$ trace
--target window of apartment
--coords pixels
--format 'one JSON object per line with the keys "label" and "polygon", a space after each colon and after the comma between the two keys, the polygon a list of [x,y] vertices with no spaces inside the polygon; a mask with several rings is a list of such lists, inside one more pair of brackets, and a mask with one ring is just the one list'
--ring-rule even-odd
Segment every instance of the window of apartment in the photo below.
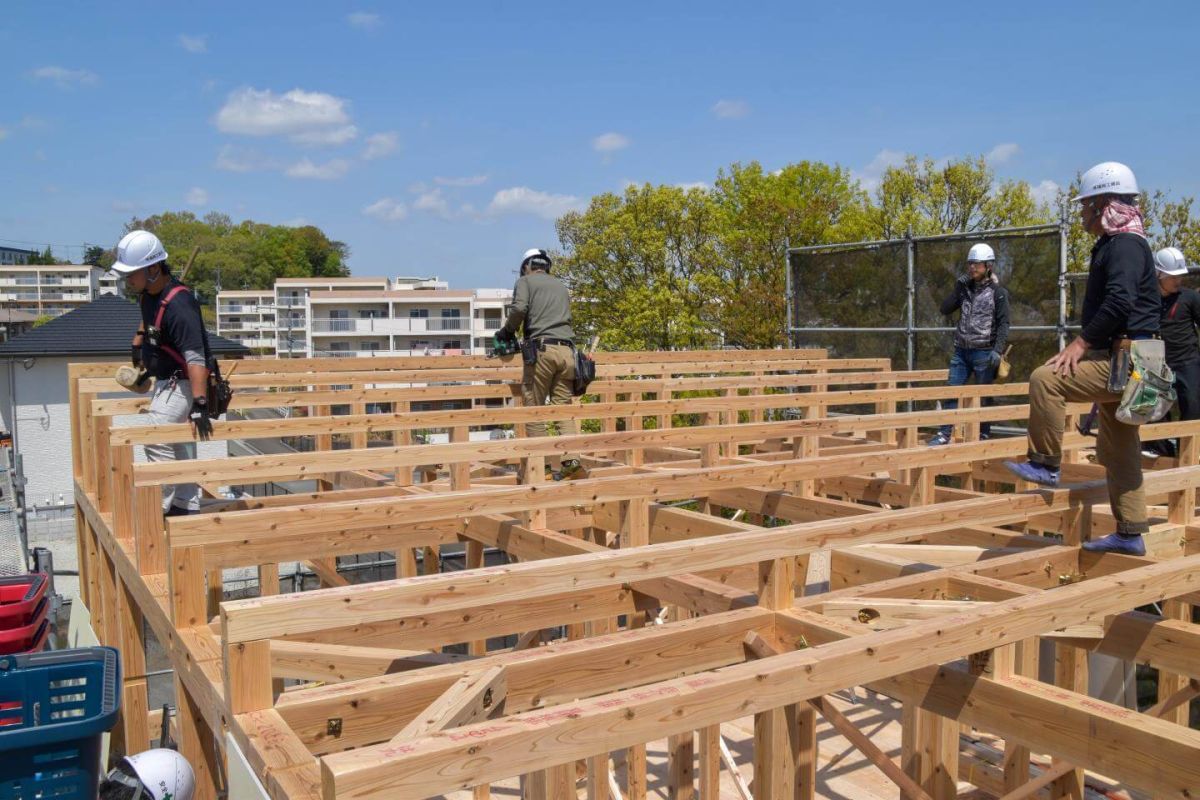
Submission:
{"label": "window of apartment", "polygon": [[382,348],[379,342],[368,341],[362,343],[362,350],[367,351],[378,351]]}
{"label": "window of apartment", "polygon": [[422,308],[409,309],[409,318],[418,318],[423,319],[428,318],[429,314],[428,309]]}
{"label": "window of apartment", "polygon": [[382,317],[382,312],[375,310],[360,310],[358,313],[360,319],[374,319]]}
{"label": "window of apartment", "polygon": [[461,349],[461,340],[446,340],[443,344],[443,349]]}
{"label": "window of apartment", "polygon": [[332,319],[349,319],[349,311],[345,309],[331,309],[328,316]]}
{"label": "window of apartment", "polygon": [[328,348],[332,351],[343,352],[351,350],[350,342],[331,342]]}
{"label": "window of apartment", "polygon": [[456,308],[443,308],[441,311],[441,318],[458,318],[462,315],[460,309]]}

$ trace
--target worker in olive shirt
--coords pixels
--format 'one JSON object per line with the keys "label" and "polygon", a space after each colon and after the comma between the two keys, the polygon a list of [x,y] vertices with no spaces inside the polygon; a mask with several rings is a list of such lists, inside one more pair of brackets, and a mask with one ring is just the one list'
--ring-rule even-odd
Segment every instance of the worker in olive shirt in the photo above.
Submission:
{"label": "worker in olive shirt", "polygon": [[1149,528],[1143,480],[1138,427],[1118,421],[1116,414],[1122,395],[1109,390],[1112,351],[1129,349],[1133,341],[1153,339],[1159,333],[1160,303],[1153,256],[1145,236],[1142,213],[1137,205],[1139,189],[1131,168],[1116,162],[1103,162],[1083,173],[1079,196],[1082,227],[1095,238],[1081,314],[1082,333],[1029,377],[1028,462],[1005,462],[1005,466],[1022,479],[1047,486],[1058,485],[1067,402],[1092,401],[1101,413],[1096,455],[1106,471],[1106,482],[1117,532],[1096,540],[1083,543],[1084,550],[1144,556],[1142,536]]}
{"label": "worker in olive shirt", "polygon": [[[118,242],[113,270],[123,275],[130,293],[139,295],[142,323],[132,341],[131,360],[135,368],[143,368],[155,381],[147,422],[154,425],[183,423],[190,420],[198,438],[207,439],[212,430],[207,404],[209,347],[199,305],[191,291],[172,277],[163,245],[153,233],[138,229],[129,233]],[[162,486],[164,516],[179,516],[197,512],[200,507],[200,488],[196,483]],[[146,458],[151,462],[195,459],[195,443],[145,445]]]}
{"label": "worker in olive shirt", "polygon": [[[524,329],[523,359],[525,363],[523,377],[523,401],[526,406],[569,405],[572,400],[572,385],[575,374],[574,334],[571,325],[570,296],[567,288],[560,279],[550,274],[552,262],[546,250],[530,249],[524,254],[515,288],[512,309],[497,338],[515,340],[518,328]],[[559,478],[570,478],[582,470],[577,456],[567,454],[563,458]],[[525,426],[530,437],[548,435],[545,422],[531,422]],[[565,419],[558,422],[560,433],[569,436],[577,433],[574,419]]]}
{"label": "worker in olive shirt", "polygon": [[[1182,286],[1184,278],[1188,273],[1189,267],[1183,254],[1177,247],[1166,247],[1156,252],[1154,258],[1161,300],[1160,334],[1165,346],[1167,364],[1175,374],[1175,387],[1180,420],[1200,420],[1200,341],[1197,336],[1197,327],[1200,323],[1200,293]],[[1153,453],[1174,457],[1175,449],[1173,440],[1157,440],[1147,443]]]}

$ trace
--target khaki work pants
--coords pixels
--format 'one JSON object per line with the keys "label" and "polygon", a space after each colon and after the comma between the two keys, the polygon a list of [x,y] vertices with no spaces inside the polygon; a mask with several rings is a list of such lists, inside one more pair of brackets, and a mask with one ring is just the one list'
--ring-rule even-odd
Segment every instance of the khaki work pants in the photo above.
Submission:
{"label": "khaki work pants", "polygon": [[1053,468],[1060,467],[1067,403],[1092,401],[1098,404],[1100,421],[1096,448],[1099,462],[1105,467],[1110,504],[1121,533],[1144,533],[1148,530],[1147,513],[1142,475],[1139,432],[1137,426],[1119,422],[1115,415],[1121,397],[1107,390],[1110,369],[1109,350],[1090,350],[1080,361],[1073,376],[1059,376],[1048,366],[1038,367],[1030,377],[1029,459]]}
{"label": "khaki work pants", "polygon": [[[522,389],[524,406],[559,405],[570,405],[572,401],[572,385],[575,375],[574,350],[566,345],[546,345],[533,365],[525,364]],[[530,422],[525,425],[528,437],[548,436],[547,422]],[[556,422],[561,435],[571,436],[577,434],[577,427],[573,418]],[[562,459],[572,459],[578,456],[564,453]]]}

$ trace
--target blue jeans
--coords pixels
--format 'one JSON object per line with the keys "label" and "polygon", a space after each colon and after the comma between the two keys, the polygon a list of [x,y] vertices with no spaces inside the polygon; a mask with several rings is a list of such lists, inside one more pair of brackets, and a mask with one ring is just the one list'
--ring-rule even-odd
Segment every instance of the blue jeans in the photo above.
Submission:
{"label": "blue jeans", "polygon": [[[948,386],[966,385],[973,374],[978,385],[987,385],[993,383],[996,371],[991,365],[991,348],[976,349],[964,348],[956,346],[949,367]],[[953,410],[959,408],[957,399],[944,400],[942,406],[944,410]],[[990,434],[991,423],[983,422],[980,426],[981,435],[986,436]],[[947,424],[941,427],[941,433],[948,437],[952,435],[954,425]],[[990,398],[982,398],[981,406],[989,406],[993,403]]]}

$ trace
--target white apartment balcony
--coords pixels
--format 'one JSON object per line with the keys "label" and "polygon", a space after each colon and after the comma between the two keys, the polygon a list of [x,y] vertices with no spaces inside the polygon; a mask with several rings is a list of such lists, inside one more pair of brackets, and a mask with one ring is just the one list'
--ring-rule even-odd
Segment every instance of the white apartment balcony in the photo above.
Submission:
{"label": "white apartment balcony", "polygon": [[359,318],[318,318],[312,319],[310,327],[313,335],[343,334],[347,333],[364,334],[417,334],[430,332],[463,331],[470,330],[470,321],[467,317],[449,318],[386,318],[380,317],[363,319]]}
{"label": "white apartment balcony", "polygon": [[503,326],[504,319],[499,317],[492,318],[490,317],[478,317],[474,319],[473,329],[477,331],[493,331],[498,330]]}
{"label": "white apartment balcony", "polygon": [[279,307],[304,307],[306,298],[302,297],[278,296],[276,300],[276,305]]}
{"label": "white apartment balcony", "polygon": [[37,292],[30,292],[26,291],[22,292],[12,291],[0,292],[0,302],[37,302],[38,298]]}
{"label": "white apartment balcony", "polygon": [[274,322],[269,320],[230,320],[222,322],[219,326],[221,331],[276,331],[276,326]]}
{"label": "white apartment balcony", "polygon": [[246,313],[253,314],[268,313],[273,314],[276,308],[272,305],[268,305],[249,303],[226,303],[218,305],[218,314],[242,314]]}
{"label": "white apartment balcony", "polygon": [[339,358],[403,357],[414,356],[435,356],[470,355],[472,350],[465,348],[458,349],[446,348],[429,348],[426,349],[362,350],[320,350],[313,356],[320,358],[330,357]]}
{"label": "white apartment balcony", "polygon": [[43,301],[49,300],[62,301],[87,301],[91,298],[89,293],[68,292],[54,291],[45,291],[40,295]]}
{"label": "white apartment balcony", "polygon": [[225,332],[220,334],[231,340],[250,348],[263,348],[272,349],[276,347],[276,339],[273,337],[251,336],[240,336],[233,332]]}

